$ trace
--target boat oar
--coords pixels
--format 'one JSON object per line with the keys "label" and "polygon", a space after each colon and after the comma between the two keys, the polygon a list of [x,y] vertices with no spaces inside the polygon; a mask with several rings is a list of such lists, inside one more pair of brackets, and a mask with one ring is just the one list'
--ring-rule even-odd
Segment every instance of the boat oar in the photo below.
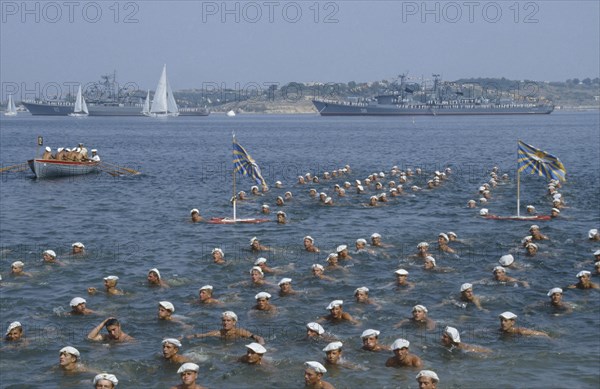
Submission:
{"label": "boat oar", "polygon": [[98,169],[109,174],[114,177],[123,175],[126,173],[115,170],[114,170],[111,168],[109,168],[100,164],[98,165]]}
{"label": "boat oar", "polygon": [[0,168],[0,172],[5,172],[14,171],[18,172],[24,170],[28,167],[28,163],[26,162],[18,164],[9,166],[8,167]]}
{"label": "boat oar", "polygon": [[128,168],[119,166],[114,164],[109,163],[102,161],[101,164],[107,165],[111,167],[116,170],[122,170],[129,173],[134,175],[141,174],[140,172],[133,169]]}

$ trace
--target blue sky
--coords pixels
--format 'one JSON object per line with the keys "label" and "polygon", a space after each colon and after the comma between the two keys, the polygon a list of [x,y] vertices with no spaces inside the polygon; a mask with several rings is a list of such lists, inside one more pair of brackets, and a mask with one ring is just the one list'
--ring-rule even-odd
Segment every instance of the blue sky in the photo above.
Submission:
{"label": "blue sky", "polygon": [[7,84],[29,90],[55,82],[59,84],[97,81],[100,75],[117,70],[119,83],[133,82],[143,89],[154,89],[163,65],[167,63],[169,79],[174,90],[209,84],[230,87],[239,84],[299,81],[340,82],[388,79],[405,72],[414,77],[430,77],[432,73],[440,73],[446,81],[469,77],[504,77],[517,80],[562,81],[571,78],[599,77],[600,1],[304,1],[85,1],[27,2],[2,0],[0,11],[0,76],[3,98]]}

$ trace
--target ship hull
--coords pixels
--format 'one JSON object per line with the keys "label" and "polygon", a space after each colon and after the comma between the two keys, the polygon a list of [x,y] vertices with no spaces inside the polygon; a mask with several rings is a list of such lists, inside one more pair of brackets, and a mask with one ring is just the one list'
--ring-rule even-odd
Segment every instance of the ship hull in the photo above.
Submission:
{"label": "ship hull", "polygon": [[37,179],[46,178],[51,178],[81,175],[97,172],[98,168],[99,162],[82,162],[62,161],[50,160],[35,159],[27,161]]}
{"label": "ship hull", "polygon": [[[89,116],[143,116],[142,111],[143,107],[135,105],[116,105],[88,104]],[[74,112],[74,105],[66,103],[49,103],[27,102],[22,103],[32,115],[51,116],[67,116]],[[207,110],[199,108],[182,108],[179,112],[180,116],[207,116],[210,114]]]}
{"label": "ship hull", "polygon": [[468,106],[462,105],[399,105],[347,103],[313,100],[314,105],[321,116],[441,116],[464,115],[519,115],[542,114],[550,114],[555,107],[530,104],[485,105],[472,105]]}

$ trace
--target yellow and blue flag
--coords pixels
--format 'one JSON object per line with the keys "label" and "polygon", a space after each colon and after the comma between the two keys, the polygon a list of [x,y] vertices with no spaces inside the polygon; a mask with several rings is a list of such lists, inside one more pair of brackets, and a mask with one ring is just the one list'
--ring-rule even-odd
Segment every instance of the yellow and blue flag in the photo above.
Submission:
{"label": "yellow and blue flag", "polygon": [[233,140],[233,158],[234,172],[238,172],[255,180],[256,183],[266,186],[266,182],[262,176],[260,168],[256,162],[252,158],[242,146],[238,144],[236,139],[234,135]]}
{"label": "yellow and blue flag", "polygon": [[528,172],[549,178],[565,181],[566,169],[560,160],[556,157],[544,151],[535,148],[519,140],[518,145],[518,172]]}

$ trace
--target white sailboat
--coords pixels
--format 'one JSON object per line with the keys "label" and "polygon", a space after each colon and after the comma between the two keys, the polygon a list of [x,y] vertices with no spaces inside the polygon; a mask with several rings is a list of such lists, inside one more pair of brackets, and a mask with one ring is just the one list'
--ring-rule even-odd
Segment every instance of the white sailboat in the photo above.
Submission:
{"label": "white sailboat", "polygon": [[166,65],[164,65],[162,73],[157,86],[152,104],[150,110],[150,116],[155,117],[161,117],[178,116],[179,114],[178,108],[166,75]]}
{"label": "white sailboat", "polygon": [[74,112],[73,113],[69,113],[69,116],[76,117],[85,117],[89,115],[87,105],[84,98],[83,98],[81,85],[79,85],[78,91],[74,108]]}
{"label": "white sailboat", "polygon": [[235,111],[233,110],[228,111],[226,114],[228,117],[235,117],[236,115]]}
{"label": "white sailboat", "polygon": [[12,95],[9,95],[8,98],[7,110],[4,113],[5,116],[16,116],[17,114],[17,112],[16,107],[12,98]]}
{"label": "white sailboat", "polygon": [[142,111],[140,112],[145,116],[150,116],[150,94],[149,90],[148,90],[146,99],[145,99]]}

